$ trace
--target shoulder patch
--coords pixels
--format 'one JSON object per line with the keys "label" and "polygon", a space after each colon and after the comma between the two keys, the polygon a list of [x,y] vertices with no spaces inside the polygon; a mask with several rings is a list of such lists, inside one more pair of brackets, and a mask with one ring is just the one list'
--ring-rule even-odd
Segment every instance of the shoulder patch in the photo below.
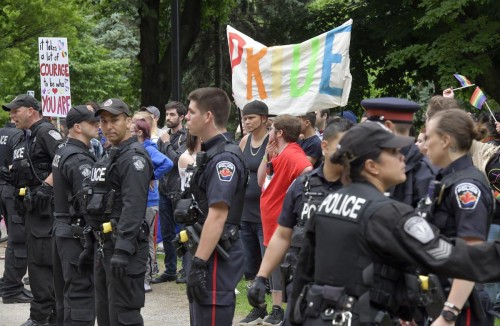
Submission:
{"label": "shoulder patch", "polygon": [[92,168],[90,164],[84,164],[80,166],[79,165],[79,170],[81,174],[84,178],[88,178],[90,176]]}
{"label": "shoulder patch", "polygon": [[57,168],[58,168],[61,156],[62,155],[56,154],[54,157],[52,164],[52,167]]}
{"label": "shoulder patch", "polygon": [[475,185],[471,183],[461,183],[455,187],[455,194],[459,208],[467,210],[475,209],[481,195],[480,189]]}
{"label": "shoulder patch", "polygon": [[50,136],[56,140],[61,140],[62,138],[61,134],[58,131],[54,130],[50,130],[48,133]]}
{"label": "shoulder patch", "polygon": [[220,180],[220,181],[229,182],[231,181],[235,171],[235,166],[232,162],[226,161],[221,161],[216,164],[216,166],[217,174]]}
{"label": "shoulder patch", "polygon": [[145,167],[146,163],[146,160],[141,156],[134,155],[132,158],[133,164],[136,171],[143,171]]}
{"label": "shoulder patch", "polygon": [[409,219],[405,222],[404,227],[405,232],[423,244],[427,243],[434,239],[435,235],[430,226],[426,220],[420,216],[414,216]]}

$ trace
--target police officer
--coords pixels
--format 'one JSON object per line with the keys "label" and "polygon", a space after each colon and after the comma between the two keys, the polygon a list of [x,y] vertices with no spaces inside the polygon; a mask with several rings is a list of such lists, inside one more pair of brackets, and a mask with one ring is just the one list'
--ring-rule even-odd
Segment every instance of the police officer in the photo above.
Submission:
{"label": "police officer", "polygon": [[[281,213],[278,219],[278,227],[274,233],[268,246],[255,281],[248,292],[248,300],[254,308],[251,313],[252,317],[247,322],[253,321],[257,318],[261,318],[266,308],[264,299],[266,279],[284,258],[284,262],[281,266],[284,282],[290,286],[283,287],[286,291],[283,299],[286,303],[286,296],[290,295],[292,277],[297,263],[299,251],[302,245],[304,233],[304,224],[317,209],[323,200],[328,194],[341,188],[342,186],[340,179],[342,172],[342,166],[334,164],[327,159],[316,169],[304,175],[298,177],[291,185],[287,191]],[[322,150],[325,157],[329,157],[336,151],[336,147],[343,134],[353,125],[350,121],[342,119],[328,124],[323,131]],[[291,306],[287,306],[283,325],[289,324],[288,319]],[[245,324],[240,321],[240,325]]]}
{"label": "police officer", "polygon": [[[439,231],[414,211],[412,207],[384,196],[384,192],[391,187],[405,181],[404,159],[398,149],[413,143],[413,138],[396,136],[379,123],[367,121],[352,128],[340,139],[339,148],[331,158],[332,162],[344,165],[343,180],[351,183],[338,191],[328,195],[307,223],[305,238],[294,279],[292,299],[289,304],[294,308],[291,317],[292,323],[309,325],[391,325],[394,318],[399,317],[405,320],[412,320],[411,308],[418,304],[421,299],[418,277],[411,273],[404,274],[408,267],[419,265],[440,275],[468,278],[490,279],[495,272],[484,268],[488,263],[497,266],[498,253],[486,253],[483,248],[468,246],[460,239],[452,241],[439,235]],[[452,309],[445,306],[442,313]],[[476,264],[471,257],[477,259]]]}
{"label": "police officer", "polygon": [[[188,297],[190,304],[191,325],[231,325],[234,316],[235,302],[234,289],[242,276],[244,259],[242,245],[238,236],[238,227],[241,215],[246,179],[245,167],[240,148],[230,140],[226,128],[231,105],[227,94],[221,89],[209,87],[195,90],[189,94],[189,104],[187,116],[187,127],[191,133],[203,139],[202,150],[206,152],[204,160],[200,158],[190,184],[191,191],[202,213],[199,219],[202,229],[199,244],[196,250],[192,252],[193,258],[187,262],[187,276],[186,280]],[[218,244],[222,244],[229,257],[223,257],[218,250],[214,250]]]}
{"label": "police officer", "polygon": [[80,207],[80,200],[83,180],[90,177],[91,169],[95,161],[94,156],[90,153],[91,139],[98,137],[98,120],[90,110],[84,105],[80,105],[71,109],[66,116],[66,125],[68,132],[68,137],[66,141],[57,151],[52,164],[54,185],[54,212],[55,222],[53,231],[54,239],[54,284],[57,307],[57,319],[58,325],[94,325],[95,315],[93,277],[91,273],[93,269],[92,261],[83,260],[78,271],[78,265],[79,257],[83,249],[82,245],[85,222]]}
{"label": "police officer", "polygon": [[16,204],[18,214],[23,215],[25,219],[28,269],[30,280],[30,285],[34,298],[31,304],[30,318],[24,325],[44,325],[55,318],[55,302],[53,289],[52,256],[52,243],[51,232],[53,224],[52,185],[51,163],[54,157],[56,149],[62,140],[62,136],[51,123],[43,119],[42,113],[38,103],[32,96],[23,94],[18,96],[10,103],[2,106],[4,110],[10,111],[10,116],[18,128],[23,130],[23,135],[13,150],[13,159],[11,172],[12,182],[15,188]]}
{"label": "police officer", "polygon": [[84,250],[80,256],[81,263],[92,258],[94,253],[91,248],[92,238],[95,238],[96,258],[94,272],[97,321],[99,325],[144,325],[140,310],[145,300],[144,283],[148,253],[148,238],[149,232],[145,218],[149,183],[153,177],[153,169],[151,161],[143,146],[130,134],[131,114],[128,105],[119,99],[113,98],[105,101],[96,112],[100,119],[102,132],[113,146],[108,151],[108,155],[96,162],[92,168],[89,184],[85,186],[82,203],[87,224],[93,229],[93,237],[87,232]]}
{"label": "police officer", "polygon": [[[437,170],[429,161],[427,157],[423,155],[415,144],[411,144],[401,149],[401,153],[405,156],[406,181],[390,189],[391,198],[398,200],[414,207],[417,207],[418,202],[426,196],[428,187],[430,183],[435,177]],[[417,103],[404,99],[387,97],[383,98],[364,99],[361,103],[368,115],[368,120],[381,122],[394,133],[401,136],[409,136],[413,122],[414,114],[421,108]]]}
{"label": "police officer", "polygon": [[[427,123],[425,147],[431,162],[442,169],[438,174],[431,190],[429,201],[431,207],[427,218],[433,224],[447,237],[458,237],[463,239],[469,244],[477,244],[486,240],[491,219],[493,204],[492,194],[487,180],[482,172],[475,167],[469,154],[472,142],[477,133],[475,125],[471,117],[465,112],[461,110],[446,110],[433,115]],[[474,282],[456,279],[451,283],[443,277],[442,282],[448,296],[447,302],[457,309],[452,309],[455,315],[442,316],[436,322],[456,321],[456,325],[494,325],[493,317],[487,313],[489,309],[489,297],[483,286],[478,284],[474,290]],[[467,301],[467,308],[462,309]]]}
{"label": "police officer", "polygon": [[[13,303],[27,303],[32,301],[33,297],[30,291],[24,288],[22,277],[26,274],[27,266],[26,254],[25,230],[23,218],[14,210],[14,187],[4,180],[0,178],[1,210],[9,233],[5,256],[5,268],[3,276],[4,284],[0,292],[3,296],[2,300],[4,304]],[[16,128],[14,122],[7,122],[5,127],[0,129],[0,161],[3,165],[2,169],[9,177],[9,167],[12,163],[13,148],[22,135],[22,131]]]}

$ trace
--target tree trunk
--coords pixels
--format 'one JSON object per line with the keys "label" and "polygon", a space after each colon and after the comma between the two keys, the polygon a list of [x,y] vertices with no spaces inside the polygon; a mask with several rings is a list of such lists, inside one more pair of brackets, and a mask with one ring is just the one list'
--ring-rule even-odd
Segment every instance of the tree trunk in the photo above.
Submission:
{"label": "tree trunk", "polygon": [[214,74],[215,86],[221,88],[222,86],[222,40],[220,26],[219,22],[215,20],[214,25],[213,37],[214,55],[215,60],[214,67]]}
{"label": "tree trunk", "polygon": [[[159,108],[161,115],[158,126],[162,127],[165,119],[164,105],[168,102],[171,94],[171,41],[168,42],[164,52],[160,56],[159,24],[160,10],[160,0],[143,0],[142,5],[139,9],[139,14],[141,19],[140,26],[140,51],[138,56],[141,66],[141,105],[153,105]],[[181,64],[181,67],[186,60],[189,52],[200,31],[201,11],[201,0],[185,0],[180,19],[180,47],[179,51]]]}

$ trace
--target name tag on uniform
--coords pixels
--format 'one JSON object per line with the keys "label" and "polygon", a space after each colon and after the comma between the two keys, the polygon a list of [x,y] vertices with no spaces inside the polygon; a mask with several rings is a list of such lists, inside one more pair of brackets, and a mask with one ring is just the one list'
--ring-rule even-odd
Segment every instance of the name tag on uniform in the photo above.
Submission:
{"label": "name tag on uniform", "polygon": [[368,201],[366,199],[352,195],[337,193],[333,193],[328,195],[319,207],[318,212],[324,213],[328,215],[333,215],[346,218],[354,221],[358,219],[362,212]]}

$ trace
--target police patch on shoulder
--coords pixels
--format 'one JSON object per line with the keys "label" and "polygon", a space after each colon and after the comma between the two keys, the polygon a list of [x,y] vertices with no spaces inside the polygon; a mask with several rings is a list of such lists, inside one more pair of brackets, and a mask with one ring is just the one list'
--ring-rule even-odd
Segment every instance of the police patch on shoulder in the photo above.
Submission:
{"label": "police patch on shoulder", "polygon": [[54,130],[50,130],[48,133],[50,136],[56,140],[61,140],[62,138],[61,134],[58,131]]}
{"label": "police patch on shoulder", "polygon": [[57,168],[58,168],[60,159],[61,157],[62,156],[58,154],[57,153],[54,157],[52,164],[52,167]]}
{"label": "police patch on shoulder", "polygon": [[481,193],[480,189],[475,185],[471,183],[461,183],[455,187],[455,193],[457,201],[459,208],[467,210],[471,210],[475,208],[479,200]]}
{"label": "police patch on shoulder", "polygon": [[84,178],[88,178],[90,176],[92,167],[91,166],[90,164],[84,164],[79,167],[79,170],[81,174]]}
{"label": "police patch on shoulder", "polygon": [[218,176],[220,180],[225,182],[229,182],[231,181],[235,171],[235,166],[232,162],[226,161],[221,161],[217,163],[216,168]]}
{"label": "police patch on shoulder", "polygon": [[146,164],[146,162],[144,158],[140,156],[133,156],[132,159],[134,167],[137,171],[143,171]]}
{"label": "police patch on shoulder", "polygon": [[405,221],[404,228],[405,232],[423,244],[427,243],[434,239],[435,235],[430,226],[426,220],[420,216],[415,216]]}

